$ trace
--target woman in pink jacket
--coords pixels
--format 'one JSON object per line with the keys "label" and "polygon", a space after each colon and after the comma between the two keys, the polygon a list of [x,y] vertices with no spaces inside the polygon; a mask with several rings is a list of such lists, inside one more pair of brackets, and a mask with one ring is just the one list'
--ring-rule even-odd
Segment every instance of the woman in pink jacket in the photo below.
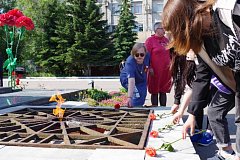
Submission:
{"label": "woman in pink jacket", "polygon": [[169,41],[168,40],[164,35],[165,33],[161,23],[159,22],[158,22],[154,24],[154,30],[155,34],[148,38],[145,43],[147,50],[150,54],[150,67],[148,77],[148,90],[151,95],[151,100],[152,106],[158,106],[158,99],[160,103],[160,106],[166,106],[167,98],[166,93],[169,93],[171,89],[171,74],[169,69],[170,67],[170,53],[169,49],[165,49]]}

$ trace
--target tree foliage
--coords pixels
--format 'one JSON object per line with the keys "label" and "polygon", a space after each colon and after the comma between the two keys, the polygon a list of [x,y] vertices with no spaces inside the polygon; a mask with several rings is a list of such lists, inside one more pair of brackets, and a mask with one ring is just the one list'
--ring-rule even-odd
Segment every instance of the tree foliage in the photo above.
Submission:
{"label": "tree foliage", "polygon": [[108,28],[106,20],[103,20],[103,13],[100,13],[100,5],[96,3],[96,0],[21,0],[17,0],[12,6],[8,5],[8,8],[11,9],[15,7],[21,10],[24,14],[32,19],[35,25],[35,29],[30,32],[25,32],[23,39],[20,44],[21,50],[19,50],[21,62],[20,63],[29,67],[28,60],[32,60],[43,72],[64,76],[71,76],[75,75],[78,76],[82,74],[82,70],[87,70],[90,66],[113,65],[117,63],[113,60],[114,49],[113,44],[110,39],[110,33],[107,32]]}
{"label": "tree foliage", "polygon": [[[112,56],[111,44],[109,39],[109,35],[107,32],[107,22],[104,20],[102,20],[103,14],[100,14],[100,6],[96,4],[96,0],[81,0],[83,1],[75,0],[68,0],[69,4],[67,10],[67,14],[72,16],[72,30],[75,34],[73,38],[74,42],[72,46],[68,49],[68,53],[72,58],[72,68],[75,68],[75,70],[79,70],[83,69],[87,71],[89,66],[97,66],[111,62]],[[76,65],[77,63],[82,65]]]}
{"label": "tree foliage", "polygon": [[122,5],[120,11],[120,17],[119,22],[117,26],[116,31],[114,35],[114,44],[115,52],[116,52],[114,57],[117,61],[121,62],[120,61],[127,58],[137,38],[137,33],[132,30],[136,27],[135,24],[135,17],[131,11],[131,2],[130,4],[129,0],[123,0],[122,3]]}

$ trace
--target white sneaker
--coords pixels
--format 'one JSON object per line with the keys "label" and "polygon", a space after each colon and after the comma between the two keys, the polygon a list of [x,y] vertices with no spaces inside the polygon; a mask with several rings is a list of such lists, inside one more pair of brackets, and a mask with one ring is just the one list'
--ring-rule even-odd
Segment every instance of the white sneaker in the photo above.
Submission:
{"label": "white sneaker", "polygon": [[224,158],[226,160],[235,160],[235,152],[233,150],[231,151],[219,150],[219,153],[218,154]]}

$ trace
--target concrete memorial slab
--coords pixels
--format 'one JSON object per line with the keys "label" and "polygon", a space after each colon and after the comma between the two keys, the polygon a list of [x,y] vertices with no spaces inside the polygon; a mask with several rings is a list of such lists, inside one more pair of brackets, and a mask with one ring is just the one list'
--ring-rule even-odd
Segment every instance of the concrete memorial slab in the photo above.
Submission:
{"label": "concrete memorial slab", "polygon": [[120,149],[96,149],[94,153],[90,156],[88,160],[144,160],[145,151],[143,150],[138,150]]}
{"label": "concrete memorial slab", "polygon": [[28,147],[8,146],[3,147],[5,148],[0,149],[0,159],[3,160],[78,160],[76,159],[84,160],[88,160],[89,157],[93,154],[94,150],[80,149],[82,150],[76,149],[70,149],[52,148],[48,148]]}
{"label": "concrete memorial slab", "polygon": [[0,109],[7,108],[15,106],[18,106],[26,104],[30,105],[31,104],[37,105],[38,104],[44,104],[48,103],[51,96],[57,93],[61,93],[64,97],[72,97],[78,94],[80,90],[67,90],[61,89],[63,90],[25,90],[17,92],[6,93],[4,94],[0,94]]}

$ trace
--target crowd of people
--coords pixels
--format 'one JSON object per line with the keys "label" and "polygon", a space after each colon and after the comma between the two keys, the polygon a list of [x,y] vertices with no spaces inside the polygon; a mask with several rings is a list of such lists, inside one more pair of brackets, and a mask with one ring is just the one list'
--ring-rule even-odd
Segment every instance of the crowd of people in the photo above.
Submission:
{"label": "crowd of people", "polygon": [[[125,63],[125,67],[121,70],[120,77],[122,85],[128,90],[128,107],[138,107],[144,105],[147,91],[151,94],[151,100],[152,106],[166,106],[167,98],[166,93],[170,92],[172,86],[174,86],[175,98],[171,111],[174,115],[173,122],[178,124],[186,108],[189,115],[183,126],[182,136],[184,140],[189,133],[192,141],[204,146],[207,146],[212,143],[214,134],[219,151],[214,156],[207,159],[210,160],[240,160],[240,0],[168,0],[164,7],[162,17],[162,22],[155,23],[153,29],[155,33],[145,41],[145,44],[138,43],[134,45],[130,55]],[[236,107],[235,119],[235,123],[237,127],[236,134],[236,151],[233,150],[230,138],[226,116],[233,107]],[[202,125],[204,112],[203,109],[208,106],[208,124],[207,131],[200,134],[194,134],[203,129]]]}

